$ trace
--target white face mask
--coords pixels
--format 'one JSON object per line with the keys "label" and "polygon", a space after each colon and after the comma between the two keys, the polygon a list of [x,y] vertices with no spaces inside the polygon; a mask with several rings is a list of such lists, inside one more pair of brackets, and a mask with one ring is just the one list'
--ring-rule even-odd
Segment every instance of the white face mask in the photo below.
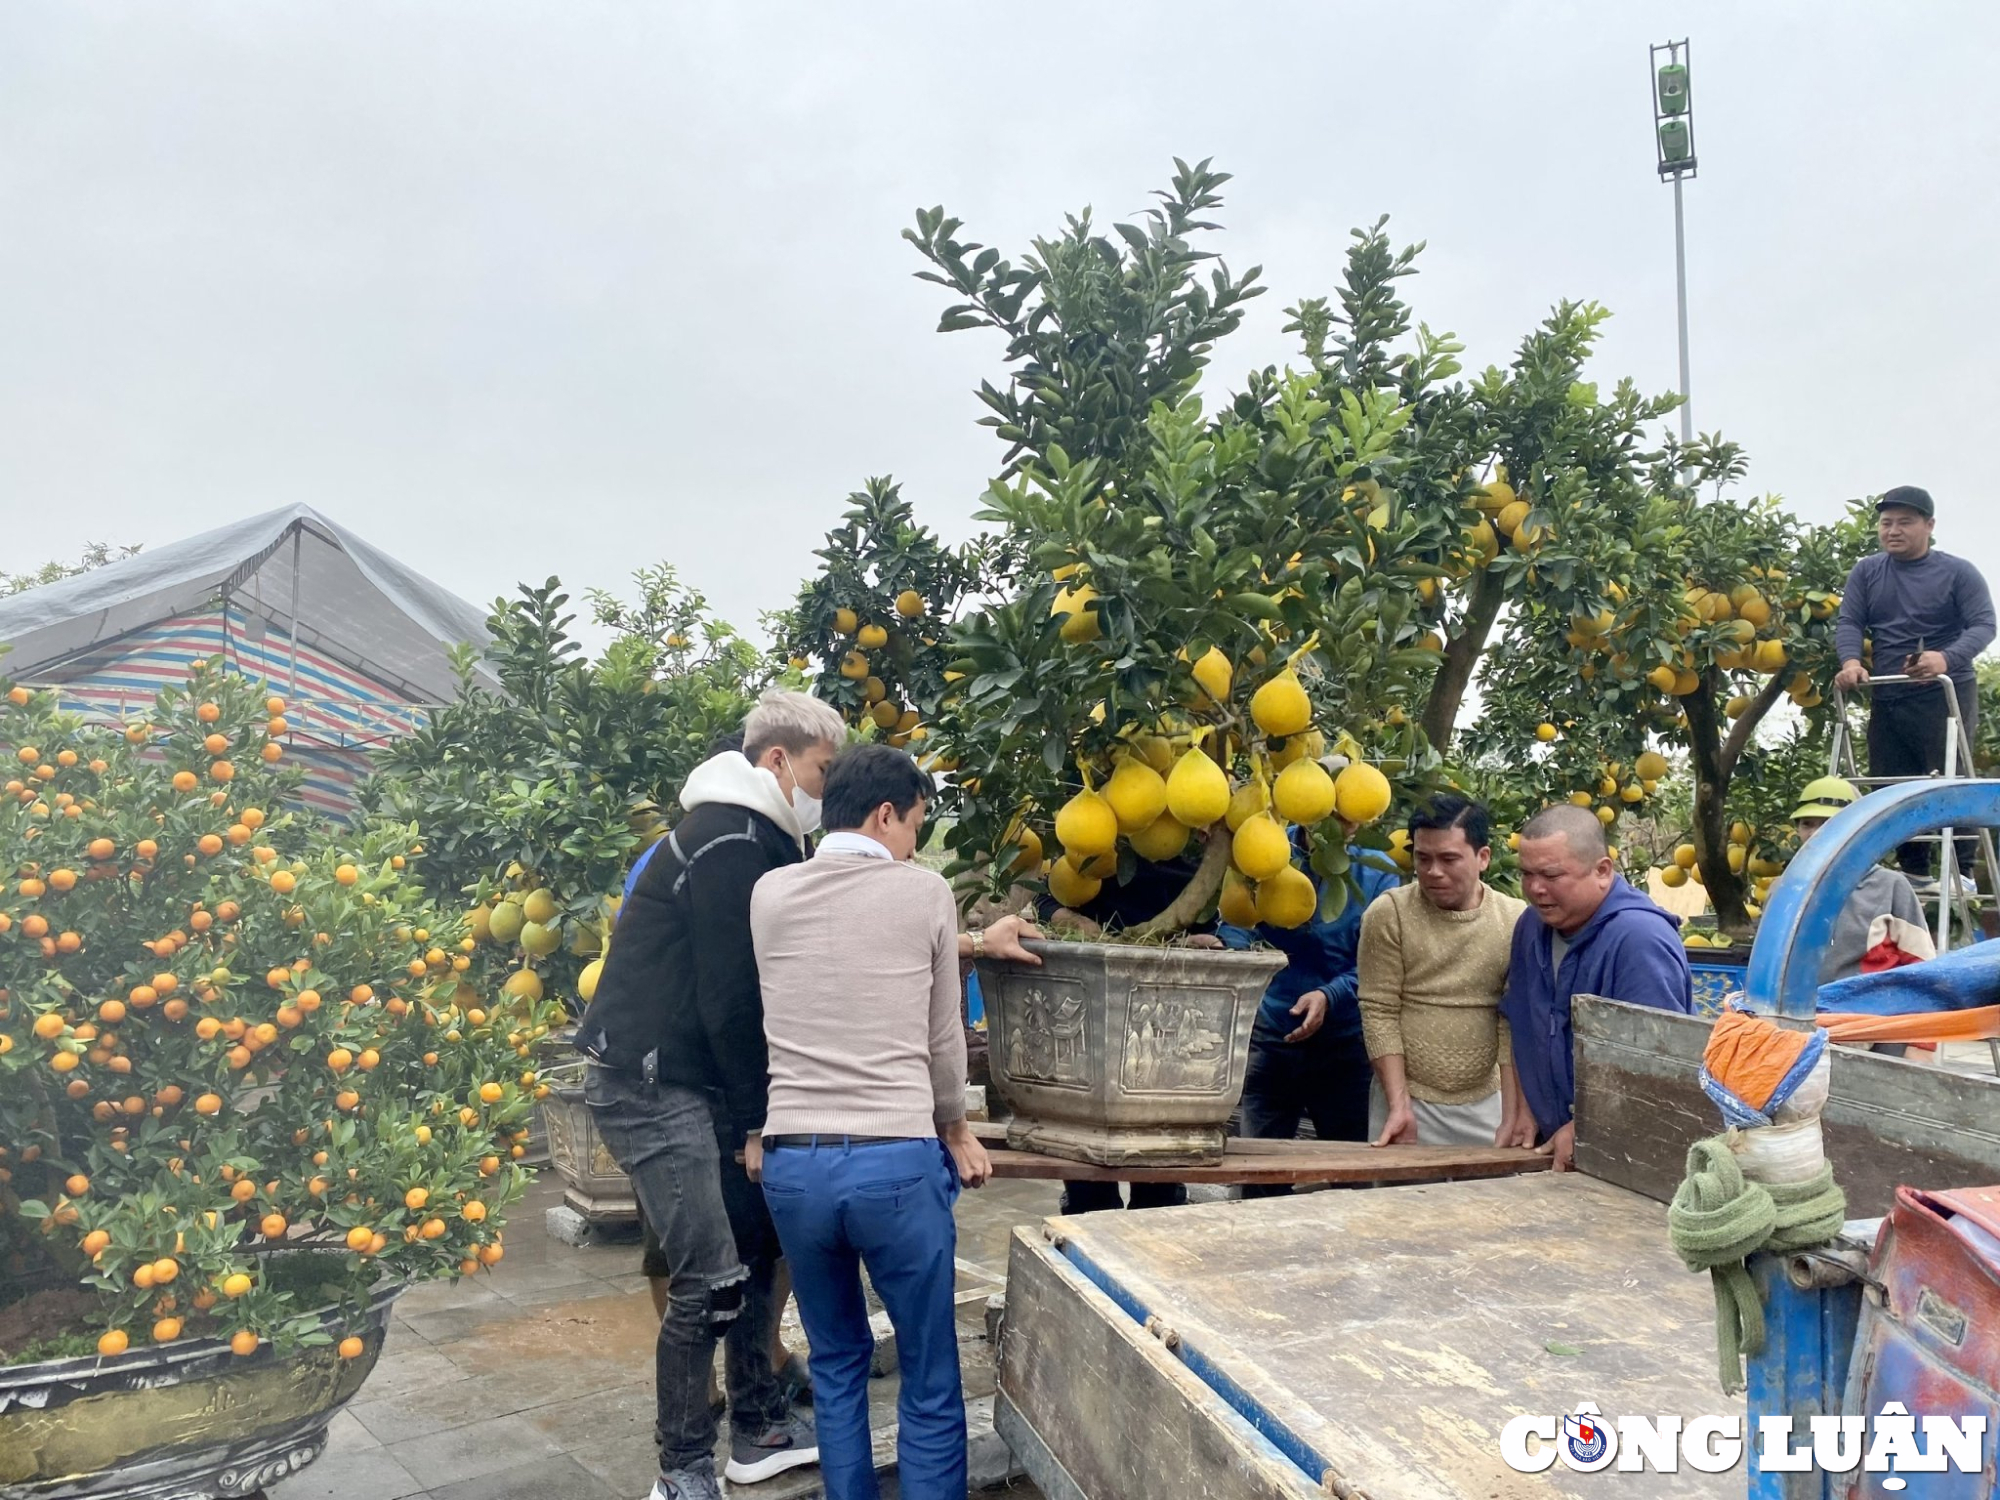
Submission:
{"label": "white face mask", "polygon": [[785,766],[786,775],[794,782],[788,798],[801,836],[809,835],[820,828],[822,815],[821,799],[804,792],[787,759]]}

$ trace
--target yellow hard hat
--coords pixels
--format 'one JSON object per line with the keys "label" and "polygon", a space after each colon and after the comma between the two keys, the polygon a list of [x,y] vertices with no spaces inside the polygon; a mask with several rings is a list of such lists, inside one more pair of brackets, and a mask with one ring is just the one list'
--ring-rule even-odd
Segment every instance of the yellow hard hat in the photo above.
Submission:
{"label": "yellow hard hat", "polygon": [[1834,816],[1858,800],[1860,794],[1850,782],[1842,778],[1829,775],[1810,782],[1801,791],[1799,804],[1790,815],[1792,821],[1811,818],[1826,819]]}

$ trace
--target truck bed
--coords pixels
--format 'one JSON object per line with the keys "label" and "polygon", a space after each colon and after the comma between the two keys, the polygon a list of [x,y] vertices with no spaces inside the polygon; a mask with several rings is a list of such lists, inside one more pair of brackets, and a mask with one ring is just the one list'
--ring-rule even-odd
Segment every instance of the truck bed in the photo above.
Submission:
{"label": "truck bed", "polygon": [[[1662,1205],[1600,1181],[1568,1173],[1050,1219],[1042,1232],[1016,1231],[1001,1359],[1001,1428],[1051,1500],[1349,1496],[1378,1500],[1506,1500],[1602,1494],[1605,1483],[1558,1466],[1541,1475],[1516,1474],[1500,1459],[1499,1431],[1515,1414],[1563,1414],[1588,1399],[1606,1415],[1741,1413],[1743,1400],[1719,1393],[1709,1278],[1690,1274],[1671,1256]],[[1670,1500],[1742,1495],[1744,1472],[1709,1475],[1618,1475],[1618,1493]]]}

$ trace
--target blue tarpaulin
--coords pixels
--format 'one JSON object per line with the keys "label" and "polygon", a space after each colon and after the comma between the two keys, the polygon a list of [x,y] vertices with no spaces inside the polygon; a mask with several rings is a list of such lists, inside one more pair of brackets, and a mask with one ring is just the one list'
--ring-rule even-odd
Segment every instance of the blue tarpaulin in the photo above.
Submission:
{"label": "blue tarpaulin", "polygon": [[1864,974],[1820,986],[1817,1007],[1820,1012],[1891,1016],[1966,1009],[2000,1003],[2000,940],[1988,940],[1927,961],[1873,974]]}

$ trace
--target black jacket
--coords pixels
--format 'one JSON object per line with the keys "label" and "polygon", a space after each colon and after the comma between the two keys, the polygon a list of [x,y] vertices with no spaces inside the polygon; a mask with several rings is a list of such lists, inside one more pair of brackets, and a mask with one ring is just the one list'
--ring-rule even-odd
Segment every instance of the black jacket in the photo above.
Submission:
{"label": "black jacket", "polygon": [[729,803],[710,803],[688,812],[647,864],[622,911],[597,989],[577,1028],[575,1046],[603,1065],[721,1094],[736,1137],[762,1126],[768,1094],[768,1058],[750,921],[751,889],[766,872],[802,859],[798,841],[761,813]]}

